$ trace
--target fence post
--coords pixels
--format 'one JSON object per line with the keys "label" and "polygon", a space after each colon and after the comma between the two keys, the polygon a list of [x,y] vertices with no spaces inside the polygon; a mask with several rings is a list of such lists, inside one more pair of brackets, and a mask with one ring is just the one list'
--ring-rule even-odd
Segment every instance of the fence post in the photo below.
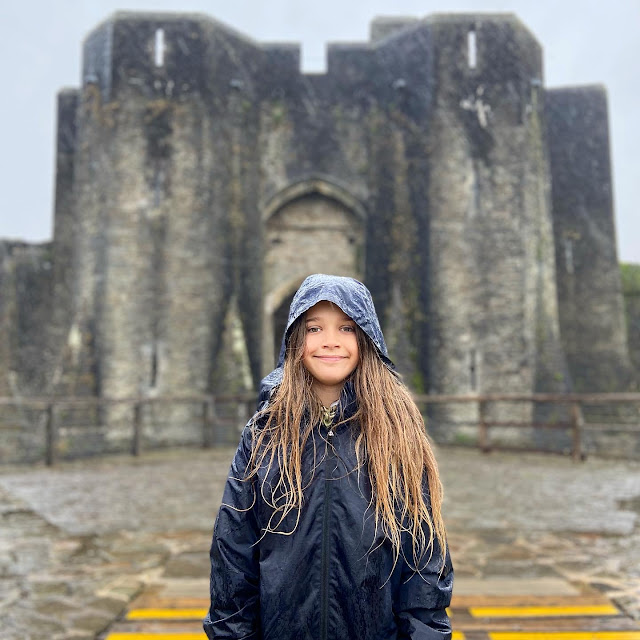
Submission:
{"label": "fence post", "polygon": [[132,448],[132,455],[136,457],[140,455],[141,451],[142,429],[142,403],[138,401],[134,405],[134,428]]}
{"label": "fence post", "polygon": [[202,436],[203,448],[207,449],[213,447],[213,439],[212,426],[210,418],[212,414],[211,407],[213,401],[211,397],[204,402],[203,403],[202,426]]}
{"label": "fence post", "polygon": [[216,423],[216,399],[215,395],[211,395],[209,399],[209,409],[210,415],[209,428],[210,438],[212,446],[220,445],[220,439],[218,431],[218,426]]}
{"label": "fence post", "polygon": [[46,411],[47,416],[46,423],[46,465],[51,466],[55,465],[57,461],[57,443],[58,437],[57,426],[55,419],[54,404],[48,404]]}
{"label": "fence post", "polygon": [[582,428],[584,424],[584,420],[582,410],[580,403],[577,402],[572,404],[571,410],[572,424],[572,439],[573,443],[572,450],[572,457],[574,461],[584,460],[587,457],[583,455],[582,448]]}
{"label": "fence post", "polygon": [[486,400],[480,400],[479,405],[479,422],[478,443],[479,449],[483,452],[487,454],[490,450],[488,434],[487,411],[487,406],[488,404]]}

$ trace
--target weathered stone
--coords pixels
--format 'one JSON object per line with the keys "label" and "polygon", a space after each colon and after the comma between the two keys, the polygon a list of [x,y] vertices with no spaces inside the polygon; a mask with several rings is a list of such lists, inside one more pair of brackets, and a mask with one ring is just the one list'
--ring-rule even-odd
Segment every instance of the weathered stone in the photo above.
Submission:
{"label": "weathered stone", "polygon": [[113,620],[114,616],[112,612],[95,610],[86,607],[82,612],[77,615],[69,616],[69,622],[71,627],[80,631],[88,632],[93,637],[102,631],[106,629]]}
{"label": "weathered stone", "polygon": [[[398,367],[414,390],[448,394],[627,389],[632,383],[616,257],[605,94],[599,89],[547,90],[542,83],[542,47],[513,14],[459,14],[375,20],[370,42],[329,45],[326,74],[301,74],[299,46],[257,44],[212,19],[194,15],[118,12],[91,32],[84,43],[82,87],[59,95],[55,226],[52,244],[40,247],[4,242],[0,247],[0,338],[0,375],[0,395],[47,393],[126,398],[252,390],[274,363],[291,295],[310,271],[358,276],[369,286]],[[132,449],[134,408],[126,403],[102,408],[58,409],[58,454],[68,457]],[[227,418],[224,408],[199,402],[181,405],[146,404],[139,412],[141,430],[135,443],[145,447],[224,442],[206,425],[206,415]],[[0,449],[0,460],[38,458],[44,451],[44,413],[10,409],[0,416],[10,435]],[[431,410],[429,428],[441,440],[455,440],[457,426],[477,422],[477,409],[472,404]],[[523,403],[506,409],[489,408],[488,418],[524,420],[551,412]],[[537,434],[512,431],[504,440],[540,446]],[[559,430],[547,438],[557,451],[570,445]]]}
{"label": "weathered stone", "polygon": [[43,577],[30,580],[29,585],[30,590],[34,597],[38,597],[38,598],[56,595],[57,596],[64,596],[71,595],[72,589],[68,581],[53,577]]}
{"label": "weathered stone", "polygon": [[172,556],[166,565],[163,575],[168,578],[183,578],[208,577],[210,570],[210,566],[206,555],[201,553],[184,553],[177,556]]}
{"label": "weathered stone", "polygon": [[[137,460],[125,457],[79,461],[53,470],[28,468],[0,469],[0,512],[3,504],[20,505],[23,513],[3,543],[24,547],[32,536],[53,549],[46,555],[36,546],[41,561],[34,572],[0,579],[0,639],[19,640],[42,637],[43,628],[51,639],[95,638],[86,628],[116,622],[125,607],[152,606],[163,600],[205,600],[208,596],[208,551],[214,518],[233,451],[229,450],[158,452]],[[456,593],[481,594],[573,595],[596,585],[618,600],[630,615],[637,611],[640,568],[640,464],[636,461],[590,459],[580,464],[555,456],[495,453],[488,456],[469,450],[442,448],[437,453],[446,494],[444,513],[456,576]],[[150,549],[166,549],[158,568],[140,570]],[[91,548],[117,558],[115,564],[96,562],[95,557],[76,551]],[[126,494],[136,508],[119,511],[114,523],[114,506]],[[200,576],[176,578],[168,574],[185,573],[196,567]],[[43,533],[34,522],[55,522]],[[66,553],[55,551],[65,549],[74,555],[73,565]],[[162,499],[173,506],[163,511]],[[121,555],[129,545],[133,553]]]}
{"label": "weathered stone", "polygon": [[120,599],[116,598],[112,598],[105,596],[93,597],[87,601],[87,606],[98,611],[106,612],[110,615],[112,620],[122,612],[125,607],[125,603]]}
{"label": "weathered stone", "polygon": [[69,598],[57,597],[38,598],[38,610],[41,615],[50,616],[60,620],[61,617],[65,617],[70,613],[79,610],[79,603]]}

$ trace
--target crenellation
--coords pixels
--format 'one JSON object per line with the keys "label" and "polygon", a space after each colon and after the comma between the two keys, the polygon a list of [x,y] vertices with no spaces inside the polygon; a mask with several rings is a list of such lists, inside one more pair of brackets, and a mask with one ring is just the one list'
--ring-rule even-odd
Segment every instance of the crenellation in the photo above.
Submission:
{"label": "crenellation", "polygon": [[378,16],[371,21],[370,28],[370,41],[374,43],[378,43],[383,40],[393,36],[404,35],[407,30],[419,23],[419,18],[408,16]]}
{"label": "crenellation", "polygon": [[109,18],[96,27],[85,39],[83,44],[82,71],[81,84],[83,88],[89,85],[99,88],[103,102],[109,102],[111,97],[113,78],[112,62],[113,42],[113,32],[114,26],[113,19]]}

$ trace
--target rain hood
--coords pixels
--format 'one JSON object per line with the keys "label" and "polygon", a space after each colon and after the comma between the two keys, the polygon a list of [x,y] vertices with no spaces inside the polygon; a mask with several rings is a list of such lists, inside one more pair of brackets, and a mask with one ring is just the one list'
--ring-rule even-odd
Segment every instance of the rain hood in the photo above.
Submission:
{"label": "rain hood", "polygon": [[259,404],[267,400],[272,390],[281,382],[287,338],[294,322],[308,310],[320,301],[329,301],[335,304],[355,322],[366,334],[376,347],[383,361],[390,369],[395,370],[393,362],[389,359],[386,345],[370,292],[365,285],[354,278],[322,274],[314,274],[305,279],[294,296],[291,304],[285,332],[282,340],[277,367],[261,381]]}

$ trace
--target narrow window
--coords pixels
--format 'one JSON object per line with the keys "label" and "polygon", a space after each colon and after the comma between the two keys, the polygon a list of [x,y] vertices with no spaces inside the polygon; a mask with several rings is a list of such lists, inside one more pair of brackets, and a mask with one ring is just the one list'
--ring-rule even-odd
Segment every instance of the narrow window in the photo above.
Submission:
{"label": "narrow window", "polygon": [[475,30],[469,30],[467,37],[467,47],[468,65],[470,69],[475,69],[477,64],[477,43],[476,34]]}
{"label": "narrow window", "polygon": [[157,345],[154,342],[153,349],[151,354],[150,381],[150,387],[155,389],[157,385],[158,363]]}
{"label": "narrow window", "polygon": [[164,35],[165,37],[164,29],[158,28],[155,33],[155,63],[156,67],[160,67],[164,66],[165,40]]}
{"label": "narrow window", "polygon": [[572,274],[574,273],[573,244],[573,239],[565,237],[564,240],[564,247],[565,265],[567,273]]}

